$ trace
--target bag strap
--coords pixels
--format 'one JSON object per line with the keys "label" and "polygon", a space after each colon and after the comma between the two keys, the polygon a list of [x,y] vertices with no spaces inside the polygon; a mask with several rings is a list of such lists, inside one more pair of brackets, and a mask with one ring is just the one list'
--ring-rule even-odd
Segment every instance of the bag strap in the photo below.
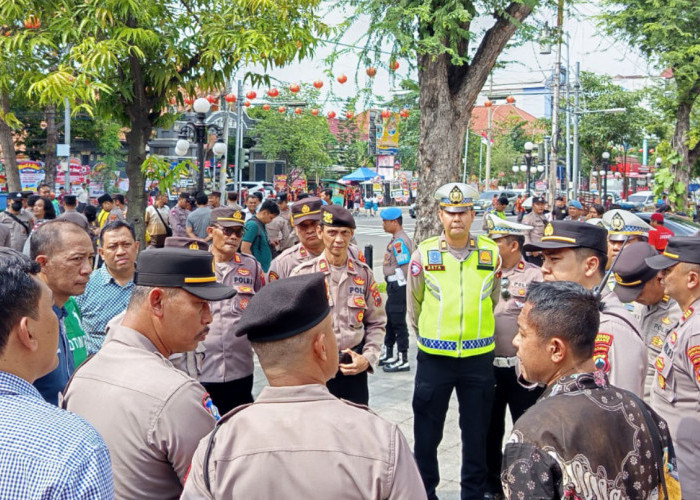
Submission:
{"label": "bag strap", "polygon": [[28,235],[30,231],[30,228],[20,219],[13,214],[6,210],[5,213],[8,215],[22,226],[25,230]]}
{"label": "bag strap", "polygon": [[164,220],[158,208],[153,205],[153,207],[164,226],[164,228],[166,229],[166,233],[169,226]]}

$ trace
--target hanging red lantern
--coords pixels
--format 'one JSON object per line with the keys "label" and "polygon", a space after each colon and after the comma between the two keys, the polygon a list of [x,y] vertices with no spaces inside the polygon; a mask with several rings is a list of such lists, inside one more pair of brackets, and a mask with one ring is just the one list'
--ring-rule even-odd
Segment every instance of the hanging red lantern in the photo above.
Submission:
{"label": "hanging red lantern", "polygon": [[298,84],[294,83],[289,86],[289,88],[290,92],[295,93],[299,92],[300,88],[300,87]]}
{"label": "hanging red lantern", "polygon": [[285,106],[279,106],[278,108],[278,112],[281,113],[285,113],[286,109]]}
{"label": "hanging red lantern", "polygon": [[227,103],[231,104],[236,102],[236,95],[229,93],[224,98]]}
{"label": "hanging red lantern", "polygon": [[345,115],[347,119],[351,119],[353,116],[354,115],[352,111],[347,111],[345,114]]}
{"label": "hanging red lantern", "polygon": [[262,104],[262,109],[266,111],[270,109],[270,105],[268,104],[264,104],[263,106]]}
{"label": "hanging red lantern", "polygon": [[650,150],[649,148],[649,153],[653,154],[655,151],[652,147]]}
{"label": "hanging red lantern", "polygon": [[319,112],[319,110],[314,108],[315,109],[311,109],[310,112],[313,116],[317,116]]}
{"label": "hanging red lantern", "polygon": [[251,105],[251,103],[247,100],[245,100],[243,104],[243,106],[248,107],[252,106]]}
{"label": "hanging red lantern", "polygon": [[320,80],[316,80],[313,82],[313,86],[317,89],[319,89],[323,86],[323,82]]}
{"label": "hanging red lantern", "polygon": [[300,115],[302,111],[300,107],[296,107],[294,110],[294,113],[298,115]]}
{"label": "hanging red lantern", "polygon": [[173,106],[176,104],[176,100],[175,97],[171,97],[169,100],[170,105]]}
{"label": "hanging red lantern", "polygon": [[484,107],[488,107],[487,108],[492,106],[492,102],[490,100],[486,100],[484,103]]}
{"label": "hanging red lantern", "polygon": [[381,117],[384,118],[389,118],[391,114],[391,112],[387,109],[385,109],[381,111]]}
{"label": "hanging red lantern", "polygon": [[343,84],[347,82],[347,76],[344,74],[339,74],[336,79],[341,84]]}
{"label": "hanging red lantern", "polygon": [[512,96],[507,96],[506,98],[506,102],[509,104],[511,104],[515,103],[515,98]]}
{"label": "hanging red lantern", "polygon": [[366,74],[370,77],[374,77],[376,74],[376,69],[373,67],[368,67],[366,70]]}
{"label": "hanging red lantern", "polygon": [[330,111],[327,113],[327,117],[330,119],[332,119],[336,117],[336,113],[334,111]]}
{"label": "hanging red lantern", "polygon": [[399,115],[403,118],[407,118],[409,115],[409,110],[407,109],[402,109],[399,113]]}
{"label": "hanging red lantern", "polygon": [[34,15],[29,15],[25,21],[24,20],[24,25],[26,29],[37,29],[40,27],[41,23],[39,19],[39,18]]}
{"label": "hanging red lantern", "polygon": [[217,102],[217,98],[211,95],[209,95],[206,97],[207,101],[211,104],[215,104]]}
{"label": "hanging red lantern", "polygon": [[251,90],[246,93],[246,98],[250,100],[251,100],[255,99],[257,95],[256,92]]}
{"label": "hanging red lantern", "polygon": [[399,67],[399,62],[395,60],[391,61],[390,60],[389,66],[391,70],[392,71],[396,71]]}
{"label": "hanging red lantern", "polygon": [[641,148],[639,148],[638,152],[641,153],[643,153],[643,149]]}
{"label": "hanging red lantern", "polygon": [[193,98],[189,97],[185,97],[184,99],[184,103],[189,106],[193,104],[194,100]]}
{"label": "hanging red lantern", "polygon": [[279,95],[279,91],[275,88],[272,88],[267,91],[267,95],[272,98],[274,98],[278,96]]}

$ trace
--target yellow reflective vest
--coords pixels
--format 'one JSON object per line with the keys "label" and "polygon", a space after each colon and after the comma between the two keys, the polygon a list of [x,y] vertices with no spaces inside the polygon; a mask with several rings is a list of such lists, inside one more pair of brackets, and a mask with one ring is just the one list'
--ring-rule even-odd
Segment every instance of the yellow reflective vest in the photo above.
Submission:
{"label": "yellow reflective vest", "polygon": [[495,324],[491,296],[499,260],[498,248],[495,242],[485,236],[478,236],[476,246],[464,261],[459,261],[449,253],[446,242],[437,237],[429,238],[419,245],[423,268],[425,287],[418,323],[418,346],[422,351],[432,354],[461,358],[487,353],[494,349],[494,328]]}

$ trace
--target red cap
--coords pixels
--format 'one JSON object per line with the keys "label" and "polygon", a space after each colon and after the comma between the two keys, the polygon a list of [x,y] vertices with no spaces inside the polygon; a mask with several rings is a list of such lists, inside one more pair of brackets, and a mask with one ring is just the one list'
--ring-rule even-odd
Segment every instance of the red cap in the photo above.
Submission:
{"label": "red cap", "polygon": [[663,223],[664,221],[664,217],[662,213],[654,212],[656,213],[652,213],[650,217],[651,219],[652,220]]}

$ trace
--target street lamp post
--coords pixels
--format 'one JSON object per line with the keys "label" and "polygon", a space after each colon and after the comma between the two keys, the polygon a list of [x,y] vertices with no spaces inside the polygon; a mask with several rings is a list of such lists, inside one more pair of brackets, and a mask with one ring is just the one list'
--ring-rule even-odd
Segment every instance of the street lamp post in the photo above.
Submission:
{"label": "street lamp post", "polygon": [[204,183],[204,145],[207,143],[208,133],[211,129],[216,132],[217,140],[212,150],[215,156],[223,156],[226,152],[226,146],[223,142],[222,138],[223,132],[222,128],[214,124],[207,125],[205,121],[206,113],[208,113],[210,108],[210,102],[205,98],[197,98],[192,105],[195,112],[195,120],[187,122],[181,127],[175,149],[175,153],[179,156],[184,156],[190,149],[190,140],[192,140],[197,147],[197,158],[198,168],[197,191],[203,191]]}
{"label": "street lamp post", "polygon": [[602,155],[602,165],[604,174],[603,187],[604,196],[602,201],[604,206],[607,200],[607,178],[609,163],[610,153],[606,151]]}
{"label": "street lamp post", "polygon": [[534,146],[532,142],[529,141],[524,144],[525,152],[524,158],[526,167],[526,197],[530,197],[530,178],[532,163],[532,150]]}

